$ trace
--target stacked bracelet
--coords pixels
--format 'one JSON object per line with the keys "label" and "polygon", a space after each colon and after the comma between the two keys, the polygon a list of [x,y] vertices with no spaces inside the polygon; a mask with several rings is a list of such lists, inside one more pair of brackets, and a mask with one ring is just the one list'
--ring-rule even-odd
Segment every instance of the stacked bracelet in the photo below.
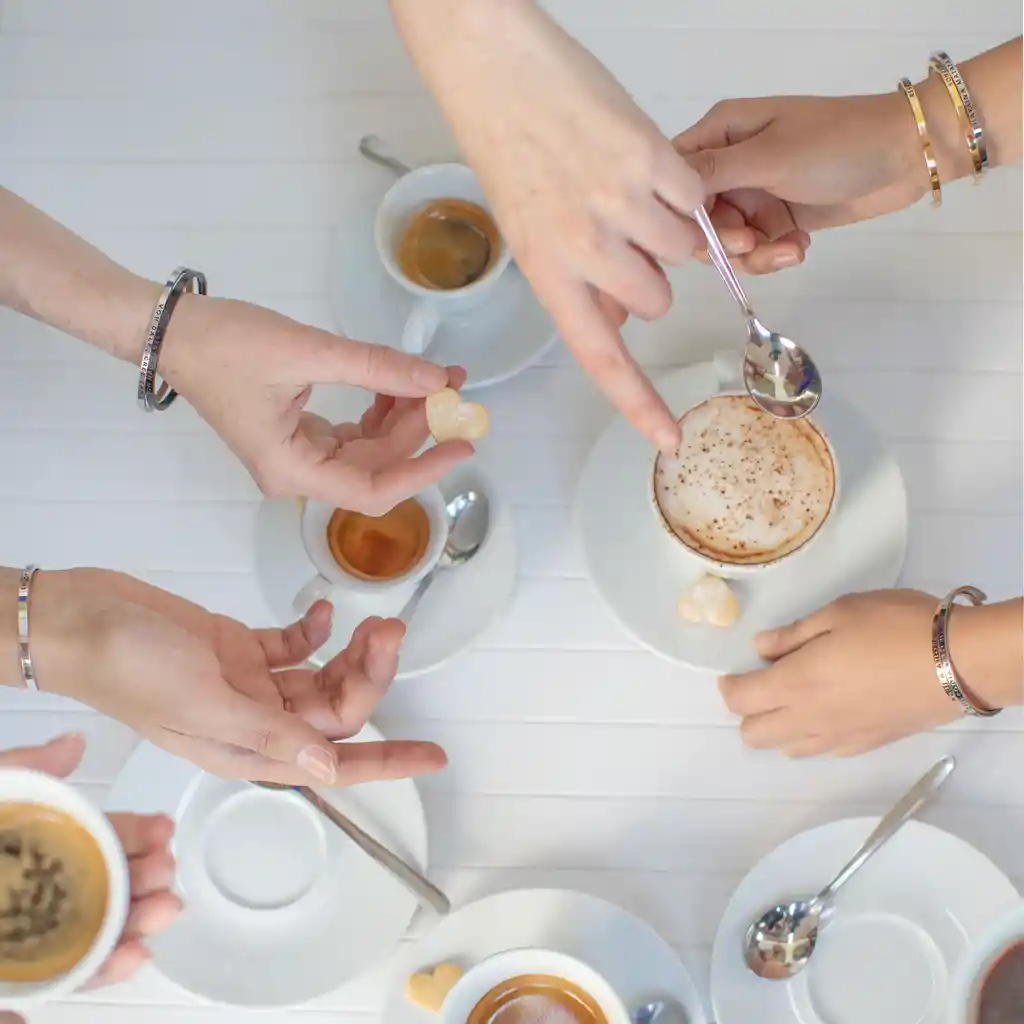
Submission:
{"label": "stacked bracelet", "polygon": [[29,599],[32,582],[38,566],[28,565],[23,569],[20,577],[17,602],[19,655],[23,684],[26,689],[37,690],[36,682],[30,647],[29,616]]}
{"label": "stacked bracelet", "polygon": [[909,79],[904,77],[900,79],[899,86],[907,99],[913,115],[922,147],[929,178],[933,205],[937,207],[941,205],[941,182],[922,106],[913,85]]}
{"label": "stacked bracelet", "polygon": [[185,267],[178,267],[167,282],[152,315],[140,364],[140,371],[137,396],[140,407],[146,412],[163,411],[175,400],[178,394],[163,381],[158,390],[154,389],[160,350],[167,327],[178,299],[186,287],[190,287],[193,292],[200,295],[207,295],[207,285],[205,274]]}
{"label": "stacked bracelet", "polygon": [[943,82],[952,102],[972,159],[974,179],[976,184],[981,178],[988,165],[988,157],[981,120],[971,98],[970,93],[956,65],[944,51],[938,51],[931,55],[929,63],[930,72],[938,75]]}
{"label": "stacked bracelet", "polygon": [[951,591],[939,604],[934,615],[932,631],[932,651],[935,668],[939,681],[948,697],[959,704],[965,714],[983,717],[992,717],[999,713],[999,709],[986,709],[980,706],[969,693],[960,679],[951,661],[948,646],[948,623],[950,614],[956,598],[962,595],[966,597],[975,605],[979,605],[986,600],[986,595],[976,588],[969,586],[961,586]]}

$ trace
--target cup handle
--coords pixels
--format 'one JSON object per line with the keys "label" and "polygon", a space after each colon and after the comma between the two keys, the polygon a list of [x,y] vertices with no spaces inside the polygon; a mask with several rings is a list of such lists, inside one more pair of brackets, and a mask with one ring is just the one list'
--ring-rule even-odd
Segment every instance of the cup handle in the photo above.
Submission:
{"label": "cup handle", "polygon": [[741,353],[731,349],[716,352],[713,357],[713,365],[718,384],[719,390],[731,390],[743,387],[743,357]]}
{"label": "cup handle", "polygon": [[415,355],[422,355],[433,339],[440,324],[441,317],[436,303],[420,299],[413,306],[403,330],[401,346],[405,352]]}
{"label": "cup handle", "polygon": [[293,600],[292,605],[296,614],[303,616],[316,601],[330,598],[332,586],[329,580],[318,574],[302,587]]}

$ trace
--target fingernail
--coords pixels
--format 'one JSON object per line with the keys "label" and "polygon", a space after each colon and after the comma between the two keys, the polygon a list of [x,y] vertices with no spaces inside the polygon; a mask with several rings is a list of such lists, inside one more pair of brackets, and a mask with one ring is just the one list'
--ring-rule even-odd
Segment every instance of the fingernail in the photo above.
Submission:
{"label": "fingernail", "polygon": [[801,262],[801,258],[797,253],[790,251],[783,251],[774,258],[772,264],[775,269],[782,269],[796,266]]}
{"label": "fingernail", "polygon": [[337,776],[336,762],[333,756],[323,749],[315,746],[307,746],[301,750],[297,758],[297,766],[302,770],[324,784],[333,784]]}
{"label": "fingernail", "polygon": [[768,630],[760,633],[755,636],[755,645],[759,648],[765,647],[770,648],[775,647],[780,635],[778,630]]}
{"label": "fingernail", "polygon": [[655,440],[659,450],[668,452],[673,451],[680,445],[680,436],[677,430],[668,428],[662,428],[655,434]]}

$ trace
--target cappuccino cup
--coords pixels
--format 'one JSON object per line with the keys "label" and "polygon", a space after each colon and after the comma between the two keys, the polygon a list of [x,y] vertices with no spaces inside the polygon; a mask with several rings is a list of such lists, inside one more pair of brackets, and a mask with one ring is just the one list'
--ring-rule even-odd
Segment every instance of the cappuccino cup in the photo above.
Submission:
{"label": "cappuccino cup", "polygon": [[501,1024],[518,1020],[528,1020],[537,1024],[625,1024],[630,1024],[630,1015],[621,999],[610,984],[595,970],[578,959],[555,951],[538,948],[525,948],[502,952],[488,958],[468,970],[447,995],[441,1009],[441,1024]]}
{"label": "cappuccino cup", "polygon": [[1008,913],[991,925],[962,959],[952,980],[948,1024],[1015,1024],[1024,1012],[1024,899]]}
{"label": "cappuccino cup", "polygon": [[779,565],[814,542],[838,503],[838,470],[833,450],[824,431],[809,419],[780,420],[761,410],[745,392],[722,391],[706,398],[678,417],[683,439],[677,451],[656,455],[649,483],[651,504],[659,527],[688,556],[702,564],[707,572],[727,579],[758,575]]}
{"label": "cappuccino cup", "polygon": [[66,997],[94,977],[119,943],[128,916],[130,888],[127,863],[119,839],[106,817],[73,787],[46,774],[18,768],[0,768],[0,1010],[28,1011],[50,1000]]}
{"label": "cappuccino cup", "polygon": [[410,354],[422,355],[445,319],[468,312],[487,300],[512,259],[473,171],[461,164],[453,163],[419,167],[400,178],[385,195],[376,214],[374,234],[378,257],[391,278],[415,299],[403,330],[401,347]]}
{"label": "cappuccino cup", "polygon": [[443,553],[448,534],[448,520],[443,496],[437,487],[431,487],[400,503],[383,516],[376,517],[337,508],[325,502],[306,499],[302,508],[300,527],[303,546],[317,572],[293,599],[295,613],[302,615],[319,599],[334,601],[357,594],[365,597],[391,594],[395,591],[408,589],[433,569]]}

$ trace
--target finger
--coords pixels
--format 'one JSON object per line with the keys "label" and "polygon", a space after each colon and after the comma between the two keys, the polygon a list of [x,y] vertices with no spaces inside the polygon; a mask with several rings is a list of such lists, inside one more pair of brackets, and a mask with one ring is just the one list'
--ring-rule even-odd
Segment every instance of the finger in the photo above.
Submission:
{"label": "finger", "polygon": [[26,1024],[24,1018],[19,1015],[11,1013],[0,1011],[0,1024]]}
{"label": "finger", "polygon": [[769,99],[724,100],[716,104],[696,123],[673,139],[672,145],[693,167],[693,154],[703,150],[722,148],[755,135],[766,127],[774,115],[774,102]]}
{"label": "finger", "polygon": [[333,608],[328,601],[316,601],[301,619],[284,628],[267,628],[254,630],[269,668],[276,669],[302,664],[329,639],[332,625]]}
{"label": "finger", "polygon": [[380,429],[388,415],[394,407],[396,399],[389,395],[376,394],[370,408],[360,417],[360,427],[363,435],[371,435]]}
{"label": "finger", "polygon": [[752,251],[743,256],[740,262],[745,273],[756,276],[769,274],[801,265],[804,261],[807,247],[804,243],[805,233],[798,231],[775,242],[767,242],[760,244]]}
{"label": "finger", "polygon": [[829,753],[832,748],[834,742],[831,737],[816,735],[809,735],[802,739],[791,742],[782,746],[780,751],[789,758],[797,759],[820,756]]}
{"label": "finger", "polygon": [[786,707],[790,700],[785,672],[787,665],[771,666],[740,675],[724,675],[718,681],[719,690],[727,708],[732,714],[743,717],[765,713]]}
{"label": "finger", "polygon": [[602,292],[597,291],[595,297],[596,301],[609,322],[616,327],[621,327],[628,318],[628,312],[616,299]]}
{"label": "finger", "polygon": [[125,982],[131,978],[150,958],[150,953],[140,940],[131,939],[122,943],[106,962],[96,976],[83,987],[84,991]]}
{"label": "finger", "polygon": [[690,214],[703,203],[707,190],[704,183],[689,163],[676,148],[670,144],[664,146],[660,151],[654,179],[655,191],[671,208],[684,214]]}
{"label": "finger", "polygon": [[165,815],[140,815],[128,813],[110,813],[108,817],[117,834],[127,858],[137,857],[166,846],[173,836],[174,826],[173,820]]}
{"label": "finger", "polygon": [[781,708],[743,718],[740,728],[741,738],[745,745],[754,749],[774,749],[805,741],[808,737],[804,727],[795,713],[790,708]]}
{"label": "finger", "polygon": [[377,743],[345,743],[339,745],[338,774],[337,786],[357,785],[368,782],[401,779],[436,773],[447,767],[448,759],[442,748],[433,743],[413,741],[386,741]]}
{"label": "finger", "polygon": [[779,178],[780,161],[788,155],[759,135],[723,148],[702,150],[688,155],[687,159],[700,176],[707,192],[719,194],[745,188],[769,188]]}
{"label": "finger", "polygon": [[138,900],[131,906],[125,929],[126,936],[131,939],[142,938],[158,934],[166,930],[183,911],[183,903],[174,893],[163,891]]}
{"label": "finger", "polygon": [[430,436],[424,404],[420,402],[413,408],[398,408],[393,411],[380,434],[376,437],[352,442],[340,457],[354,465],[373,471],[378,471],[409,460],[422,448]]}
{"label": "finger", "polygon": [[169,889],[173,882],[175,870],[174,858],[167,849],[151,851],[145,854],[129,858],[129,873],[131,894],[135,900]]}
{"label": "finger", "polygon": [[833,603],[789,625],[776,629],[762,632],[755,637],[755,647],[760,657],[770,661],[776,661],[804,646],[811,640],[829,632],[835,622],[835,609]]}
{"label": "finger", "polygon": [[566,285],[541,296],[563,339],[583,368],[628,421],[661,450],[674,450],[680,444],[680,430],[666,404],[637,365],[625,347],[618,331],[607,318],[596,299],[596,293],[585,286]]}
{"label": "finger", "polygon": [[309,344],[304,347],[301,360],[293,369],[308,383],[343,383],[394,396],[424,397],[446,387],[448,375],[446,369],[419,358],[386,346],[337,337],[327,332],[310,328]]}
{"label": "finger", "polygon": [[703,234],[693,220],[676,212],[655,196],[656,201],[643,205],[641,209],[632,211],[627,233],[636,246],[658,260],[673,265],[681,265],[687,261],[703,239]]}
{"label": "finger", "polygon": [[65,778],[73,773],[79,765],[85,750],[85,738],[79,734],[64,734],[38,746],[18,748],[0,752],[0,767],[20,767],[45,773],[60,778]]}
{"label": "finger", "polygon": [[631,313],[647,320],[653,320],[665,315],[671,306],[672,299],[671,288],[664,274],[654,267],[649,258],[621,239],[610,243],[606,258],[599,260],[590,272],[590,281],[597,290],[610,295]]}
{"label": "finger", "polygon": [[466,370],[459,366],[447,366],[448,379],[447,386],[455,390],[461,389],[466,382],[468,376]]}

